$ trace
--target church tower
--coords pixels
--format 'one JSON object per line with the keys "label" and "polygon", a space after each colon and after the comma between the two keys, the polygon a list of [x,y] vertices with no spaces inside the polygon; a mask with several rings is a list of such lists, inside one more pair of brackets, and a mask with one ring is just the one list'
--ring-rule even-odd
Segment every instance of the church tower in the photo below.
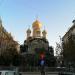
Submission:
{"label": "church tower", "polygon": [[46,34],[47,34],[46,30],[43,30],[42,34],[44,35],[41,37],[46,39]]}
{"label": "church tower", "polygon": [[37,20],[35,22],[34,21],[32,25],[33,31],[33,36],[32,34],[33,38],[40,38],[41,36],[41,28],[42,24]]}
{"label": "church tower", "polygon": [[27,38],[29,38],[31,34],[31,31],[28,27],[27,34]]}

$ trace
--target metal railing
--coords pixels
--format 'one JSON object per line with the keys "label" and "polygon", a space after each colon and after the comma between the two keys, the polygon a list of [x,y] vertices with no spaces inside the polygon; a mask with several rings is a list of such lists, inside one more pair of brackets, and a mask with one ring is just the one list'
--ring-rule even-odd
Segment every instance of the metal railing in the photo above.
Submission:
{"label": "metal railing", "polygon": [[1,66],[0,65],[0,70],[16,70],[16,67],[12,66],[13,67]]}
{"label": "metal railing", "polygon": [[[9,67],[0,66],[0,70],[16,70],[18,68],[18,71],[21,72],[40,72],[41,71],[41,67]],[[44,67],[44,72],[70,72],[75,73],[75,68],[71,68],[63,67]]]}
{"label": "metal railing", "polygon": [[[44,71],[47,72],[75,72],[75,68],[71,68],[61,67],[44,67]],[[41,71],[41,67],[22,67],[18,69],[20,70],[18,71],[27,72],[40,72]]]}

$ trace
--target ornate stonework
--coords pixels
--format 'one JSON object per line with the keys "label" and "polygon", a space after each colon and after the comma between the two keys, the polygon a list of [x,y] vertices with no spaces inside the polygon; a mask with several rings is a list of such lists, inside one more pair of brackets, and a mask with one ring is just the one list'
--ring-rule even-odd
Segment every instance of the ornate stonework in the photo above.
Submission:
{"label": "ornate stonework", "polygon": [[[31,31],[29,28],[27,31],[27,40],[29,37],[36,38],[46,38],[46,34],[47,34],[46,30],[42,30],[44,31],[42,33],[41,30],[42,24],[37,20],[32,23],[32,33]],[[31,32],[32,34],[32,35],[31,37]]]}
{"label": "ornate stonework", "polygon": [[49,44],[47,40],[48,39],[41,38],[43,39],[39,38],[33,38],[35,39],[31,39],[25,42],[25,46],[27,43],[28,49],[28,53],[32,53],[31,54],[36,52],[36,48],[37,49],[45,48],[43,49],[48,50]]}
{"label": "ornate stonework", "polygon": [[[46,38],[46,34],[47,34],[46,30],[42,30],[44,31],[42,32],[41,31],[42,24],[37,20],[35,20],[32,24],[32,28],[33,30],[32,31],[34,32],[31,32],[31,29],[29,28],[28,27],[27,34],[27,38],[25,43],[24,41],[24,45],[27,45],[28,47],[28,51],[27,49],[28,53],[35,53],[36,49],[39,48],[46,48],[44,49],[48,50],[49,44]],[[32,35],[31,37],[31,33],[32,33]],[[41,32],[42,34],[41,36]]]}
{"label": "ornate stonework", "polygon": [[[56,64],[55,60],[56,61],[54,57],[54,52],[52,47],[48,45],[50,44],[49,43],[46,37],[47,32],[45,31],[47,30],[43,30],[43,32],[41,32],[41,28],[42,24],[37,20],[33,22],[32,27],[33,30],[32,31],[34,32],[31,32],[31,28],[30,30],[29,28],[27,31],[27,38],[24,42],[24,44],[20,46],[20,49],[22,54],[24,58],[25,63],[24,61],[25,64],[26,62],[25,66],[29,65],[32,66],[39,66],[40,65],[39,61],[40,63],[40,55],[41,53],[44,54],[45,58],[44,61],[45,59],[45,65],[48,66],[55,66],[55,62]],[[24,68],[24,64],[22,64],[23,66]],[[33,34],[31,36],[31,33]]]}

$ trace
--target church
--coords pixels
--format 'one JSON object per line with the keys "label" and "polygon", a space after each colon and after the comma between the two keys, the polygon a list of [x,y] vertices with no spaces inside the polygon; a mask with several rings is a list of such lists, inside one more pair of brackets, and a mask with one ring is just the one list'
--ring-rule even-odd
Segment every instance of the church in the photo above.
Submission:
{"label": "church", "polygon": [[[28,45],[28,52],[31,53],[35,53],[36,47],[37,49],[40,48],[46,48],[44,49],[48,50],[49,44],[47,39],[46,38],[46,34],[47,34],[46,30],[41,31],[42,24],[37,20],[34,22],[33,21],[32,28],[33,29],[31,33],[31,31],[28,27],[27,32],[27,38],[25,42],[23,43],[26,45]],[[32,33],[32,37],[31,35]]]}
{"label": "church", "polygon": [[22,55],[24,59],[22,60],[26,60],[22,62],[25,62],[26,66],[28,64],[30,66],[39,66],[40,64],[41,59],[45,60],[44,61],[44,65],[49,66],[55,66],[55,62],[54,51],[52,46],[49,46],[49,43],[47,39],[47,31],[44,29],[42,32],[42,24],[39,20],[35,20],[32,24],[32,31],[29,27],[26,32],[27,36],[25,41],[24,42],[20,47],[21,55]]}

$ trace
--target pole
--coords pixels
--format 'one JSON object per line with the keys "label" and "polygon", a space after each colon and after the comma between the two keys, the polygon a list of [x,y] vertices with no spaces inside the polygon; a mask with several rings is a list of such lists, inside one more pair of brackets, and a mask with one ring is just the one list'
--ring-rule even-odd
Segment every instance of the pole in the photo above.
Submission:
{"label": "pole", "polygon": [[44,66],[41,66],[41,75],[45,75]]}

